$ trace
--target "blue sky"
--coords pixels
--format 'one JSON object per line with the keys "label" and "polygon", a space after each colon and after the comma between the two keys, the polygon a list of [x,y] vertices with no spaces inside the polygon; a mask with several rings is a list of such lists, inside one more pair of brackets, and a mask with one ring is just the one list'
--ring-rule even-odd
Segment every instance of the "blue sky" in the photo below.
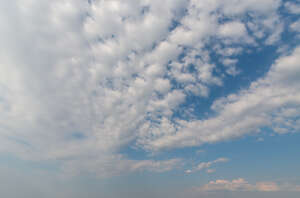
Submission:
{"label": "blue sky", "polygon": [[89,198],[162,198],[193,198],[278,197],[297,198],[300,193],[300,143],[300,0],[167,0],[163,2],[156,0],[54,0],[50,1],[32,0],[0,1],[0,184],[0,193],[9,198],[30,197]]}

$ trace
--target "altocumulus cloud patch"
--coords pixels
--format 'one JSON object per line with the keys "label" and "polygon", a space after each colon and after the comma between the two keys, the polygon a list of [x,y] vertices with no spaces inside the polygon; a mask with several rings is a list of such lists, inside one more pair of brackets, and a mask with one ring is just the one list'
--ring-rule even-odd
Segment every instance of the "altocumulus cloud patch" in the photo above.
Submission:
{"label": "altocumulus cloud patch", "polygon": [[[300,66],[299,35],[298,2],[274,0],[167,0],[163,2],[155,0],[108,1],[104,0],[83,1],[75,0],[56,0],[50,1],[30,0],[0,2],[0,20],[1,30],[0,67],[0,152],[11,153],[24,160],[37,161],[51,160],[61,162],[61,170],[71,174],[85,172],[94,173],[99,176],[110,176],[139,171],[163,172],[181,168],[188,162],[182,158],[154,159],[156,153],[228,140],[257,132],[261,128],[266,127],[279,134],[299,132],[300,122]],[[195,111],[197,107],[190,98],[197,100],[209,100],[216,87],[221,88],[229,85],[225,83],[227,78],[239,78],[244,69],[238,64],[241,56],[267,47],[279,49],[268,71],[260,76],[247,87],[211,101],[210,115],[205,118],[200,118]],[[132,159],[121,154],[122,149],[129,147],[149,153],[142,160]],[[295,37],[295,42],[290,46],[282,40],[283,34]],[[241,180],[236,180],[242,182],[242,187],[257,188]],[[224,186],[231,186],[235,181],[221,181]],[[204,188],[213,189],[219,182],[214,182]],[[202,167],[194,167],[191,172],[202,169]],[[209,163],[220,162],[216,160]]]}

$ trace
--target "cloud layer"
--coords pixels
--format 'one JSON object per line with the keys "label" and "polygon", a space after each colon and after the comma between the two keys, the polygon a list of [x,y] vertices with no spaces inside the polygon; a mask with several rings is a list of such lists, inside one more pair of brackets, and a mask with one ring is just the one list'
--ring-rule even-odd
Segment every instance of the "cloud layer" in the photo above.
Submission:
{"label": "cloud layer", "polygon": [[[281,19],[278,9],[283,3],[278,0],[171,0],[166,0],[163,5],[157,0],[106,1],[102,0],[83,1],[77,0],[55,0],[51,1],[29,0],[19,0],[0,3],[0,35],[0,152],[12,153],[23,159],[36,161],[51,160],[58,161],[67,173],[94,172],[101,176],[113,175],[128,171],[148,170],[158,172],[170,170],[181,165],[183,159],[167,159],[160,161],[150,159],[140,160],[128,159],[119,152],[126,146],[154,153],[166,149],[197,146],[207,143],[222,141],[255,132],[262,127],[269,127],[279,134],[299,131],[300,121],[300,87],[299,77],[300,47],[286,55],[282,55],[271,67],[267,74],[255,82],[247,89],[214,101],[211,109],[216,114],[206,119],[199,119],[193,110],[193,106],[181,107],[191,97],[195,97],[199,100],[210,97],[211,89],[217,86],[224,86],[224,78],[239,75],[242,69],[237,67],[238,57],[249,47],[260,47],[274,45],[280,41],[285,21]],[[289,12],[296,13],[297,9],[290,4],[283,4]],[[290,25],[291,29],[297,29],[297,22]],[[219,60],[213,60],[212,52],[216,53]]]}

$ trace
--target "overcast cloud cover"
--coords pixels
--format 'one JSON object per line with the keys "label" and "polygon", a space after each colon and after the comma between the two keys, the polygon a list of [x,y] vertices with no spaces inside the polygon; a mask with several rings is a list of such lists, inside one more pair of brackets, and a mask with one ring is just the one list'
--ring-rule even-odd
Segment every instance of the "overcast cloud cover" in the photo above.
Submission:
{"label": "overcast cloud cover", "polygon": [[[247,182],[247,174],[227,178],[217,168],[235,163],[237,159],[232,159],[221,152],[210,156],[209,149],[229,141],[237,142],[241,139],[254,136],[263,144],[274,137],[290,137],[299,140],[300,122],[300,0],[128,0],[0,0],[0,155],[1,182],[6,183],[2,190],[9,197],[44,197],[175,197],[181,195],[168,189],[135,187],[131,184],[127,193],[114,188],[114,183],[105,184],[110,187],[102,192],[97,186],[102,186],[98,181],[107,181],[113,178],[138,174],[146,180],[147,174],[162,175],[166,183],[176,176],[179,180],[185,177],[186,183],[176,189],[182,189],[186,197],[238,197],[240,192],[245,197],[253,197],[253,192],[258,197],[280,196],[295,197],[300,194],[300,178],[285,180],[278,175],[278,181],[259,174],[251,182]],[[90,175],[89,185],[82,187],[82,177]],[[20,182],[20,189],[14,193],[16,179]],[[202,158],[202,147],[207,146],[206,158]],[[188,151],[183,155],[175,155],[180,150]],[[282,141],[282,145],[288,147],[290,141]],[[200,180],[190,179],[195,173]],[[299,160],[288,164],[300,165]],[[300,147],[296,147],[295,153],[299,154]],[[70,182],[76,178],[81,182]],[[285,154],[278,154],[278,160]],[[201,175],[215,174],[210,177]],[[270,166],[276,166],[270,160]],[[159,178],[150,178],[152,182]],[[31,174],[26,174],[28,167]]]}

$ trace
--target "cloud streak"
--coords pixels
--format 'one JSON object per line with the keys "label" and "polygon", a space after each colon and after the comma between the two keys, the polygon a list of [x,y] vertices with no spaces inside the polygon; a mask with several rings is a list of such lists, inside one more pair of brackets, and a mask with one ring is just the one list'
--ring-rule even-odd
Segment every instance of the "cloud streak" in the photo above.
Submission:
{"label": "cloud streak", "polygon": [[213,161],[207,162],[203,162],[199,164],[195,167],[190,170],[191,169],[184,171],[187,173],[192,173],[198,171],[202,171],[200,170],[206,169],[207,173],[211,173],[215,171],[215,170],[209,168],[215,164],[228,162],[230,160],[227,158],[219,158]]}
{"label": "cloud streak", "polygon": [[225,180],[221,180],[211,181],[203,186],[199,188],[194,188],[195,191],[247,191],[251,191],[268,192],[289,191],[296,191],[296,192],[300,191],[300,190],[299,186],[290,184],[279,184],[275,182],[258,182],[254,184],[250,184],[249,182],[242,178],[238,178],[231,181]]}

